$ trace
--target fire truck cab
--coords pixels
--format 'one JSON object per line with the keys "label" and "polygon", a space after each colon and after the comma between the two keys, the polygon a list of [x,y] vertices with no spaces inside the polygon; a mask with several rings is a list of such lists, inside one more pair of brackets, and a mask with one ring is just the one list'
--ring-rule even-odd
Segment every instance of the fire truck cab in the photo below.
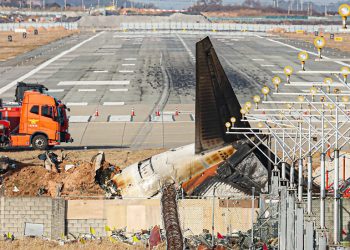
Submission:
{"label": "fire truck cab", "polygon": [[59,101],[53,97],[36,91],[25,91],[22,102],[13,104],[3,105],[0,109],[0,134],[1,138],[0,145],[5,146],[17,147],[30,146],[36,149],[44,150],[59,144],[62,142],[71,142],[73,141],[68,131],[69,122],[67,115],[67,107]]}

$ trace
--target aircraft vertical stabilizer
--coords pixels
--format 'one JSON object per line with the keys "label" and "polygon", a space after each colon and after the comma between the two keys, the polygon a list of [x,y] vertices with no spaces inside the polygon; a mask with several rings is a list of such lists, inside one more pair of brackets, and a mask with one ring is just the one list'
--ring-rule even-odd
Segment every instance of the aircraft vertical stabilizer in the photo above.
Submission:
{"label": "aircraft vertical stabilizer", "polygon": [[218,147],[222,146],[226,143],[235,141],[242,138],[241,136],[226,135],[225,133],[226,129],[224,125],[231,117],[235,117],[237,121],[235,124],[236,127],[249,127],[249,124],[241,121],[241,116],[240,111],[241,107],[228,79],[214,49],[209,37],[207,37],[196,44],[196,91],[195,114],[195,125],[196,129],[195,134],[195,153],[198,153]]}

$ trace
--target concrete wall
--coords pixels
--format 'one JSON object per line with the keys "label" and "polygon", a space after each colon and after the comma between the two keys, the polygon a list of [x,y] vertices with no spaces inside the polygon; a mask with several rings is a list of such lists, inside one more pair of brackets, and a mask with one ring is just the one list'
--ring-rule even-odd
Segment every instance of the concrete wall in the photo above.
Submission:
{"label": "concrete wall", "polygon": [[[104,229],[106,225],[112,228],[122,228],[127,227],[128,232],[135,232],[143,229],[147,229],[155,225],[162,226],[160,202],[159,199],[110,200],[73,200],[53,199],[49,197],[0,197],[0,234],[9,233],[14,233],[18,239],[24,236],[25,223],[34,223],[43,224],[44,228],[44,236],[53,239],[60,238],[62,234],[72,234],[76,236],[82,234],[89,233],[91,226],[95,229],[97,236],[105,236],[106,233]],[[224,203],[226,201],[215,199],[215,231],[225,234],[228,228],[232,231],[244,231],[250,228],[251,224],[251,216],[250,201],[246,200],[242,202],[231,200],[231,203]],[[180,215],[181,227],[184,229],[190,229],[196,234],[201,233],[203,229],[211,230],[212,222],[212,199],[195,199],[179,200],[178,207]],[[350,199],[343,199],[341,212],[342,218],[342,228],[346,234],[342,236],[350,239]],[[329,234],[329,239],[332,240],[333,228],[333,199],[327,199],[326,204],[326,224]],[[313,211],[317,229],[319,226],[319,201],[313,201]]]}
{"label": "concrete wall", "polygon": [[44,228],[44,236],[50,238],[55,239],[59,238],[62,233],[64,233],[65,221],[65,201],[62,199],[52,199],[48,197],[26,197],[14,198],[0,197],[0,234],[8,233],[8,232],[12,233],[17,237],[23,237],[25,227],[25,223],[34,223],[43,224]]}
{"label": "concrete wall", "polygon": [[[162,226],[161,211],[160,203],[159,199],[138,199],[134,200],[71,200],[67,201],[67,232],[71,232],[75,235],[81,233],[88,233],[90,226],[94,227],[98,236],[105,236],[104,227],[107,225],[112,228],[114,227],[118,229],[126,227],[128,232],[135,232],[143,229],[147,229],[155,225]],[[183,229],[191,229],[192,233],[199,234],[204,229],[210,230],[212,225],[212,199],[188,199],[186,200],[180,200],[178,204],[180,216],[181,225]],[[230,227],[232,231],[244,231],[250,228],[251,224],[251,209],[248,207],[241,207],[238,205],[227,207],[220,205],[218,198],[215,201],[215,229],[219,232],[226,233],[227,227]]]}

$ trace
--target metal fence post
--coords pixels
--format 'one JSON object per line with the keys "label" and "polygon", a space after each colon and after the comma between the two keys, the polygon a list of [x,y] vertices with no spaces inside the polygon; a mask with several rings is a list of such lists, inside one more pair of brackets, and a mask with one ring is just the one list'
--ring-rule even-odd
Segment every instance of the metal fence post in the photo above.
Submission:
{"label": "metal fence post", "polygon": [[254,249],[254,217],[255,203],[254,205],[255,197],[255,187],[252,187],[252,201],[251,218],[251,249]]}

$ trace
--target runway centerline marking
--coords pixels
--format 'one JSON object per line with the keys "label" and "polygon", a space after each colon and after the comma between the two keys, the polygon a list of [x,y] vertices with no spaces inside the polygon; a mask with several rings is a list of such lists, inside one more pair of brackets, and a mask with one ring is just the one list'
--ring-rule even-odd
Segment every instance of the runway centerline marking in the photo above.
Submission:
{"label": "runway centerline marking", "polygon": [[261,64],[262,67],[274,67],[276,65],[270,64]]}
{"label": "runway centerline marking", "polygon": [[114,92],[126,92],[129,90],[125,88],[120,88],[122,89],[109,89],[109,91]]}
{"label": "runway centerline marking", "polygon": [[134,58],[126,58],[123,60],[128,61],[136,61],[138,59]]}
{"label": "runway centerline marking", "polygon": [[129,85],[130,83],[130,81],[62,81],[57,84],[60,86],[71,86],[71,85],[92,86],[97,85],[95,86],[112,85]]}
{"label": "runway centerline marking", "polygon": [[64,92],[64,89],[49,89],[47,92],[53,93],[58,92]]}
{"label": "runway centerline marking", "polygon": [[2,94],[11,88],[17,85],[17,82],[19,82],[23,81],[27,78],[31,77],[33,75],[46,67],[57,60],[69,53],[75,50],[83,45],[88,42],[99,36],[105,32],[103,31],[83,41],[78,44],[67,50],[62,52],[54,57],[45,62],[41,64],[37,67],[24,75],[18,78],[1,88],[0,89],[0,94]]}
{"label": "runway centerline marking", "polygon": [[94,92],[97,90],[95,89],[78,89],[78,92]]}
{"label": "runway centerline marking", "polygon": [[67,102],[66,105],[69,106],[86,106],[89,104],[86,102]]}
{"label": "runway centerline marking", "polygon": [[106,106],[121,106],[125,104],[124,102],[104,102],[103,105]]}
{"label": "runway centerline marking", "polygon": [[108,73],[108,70],[95,70],[92,72],[97,73]]}
{"label": "runway centerline marking", "polygon": [[256,59],[251,59],[254,61],[265,61],[265,59],[255,58]]}
{"label": "runway centerline marking", "polygon": [[119,70],[119,73],[132,73],[135,71],[131,70]]}
{"label": "runway centerline marking", "polygon": [[122,66],[135,66],[135,64],[122,64]]}

